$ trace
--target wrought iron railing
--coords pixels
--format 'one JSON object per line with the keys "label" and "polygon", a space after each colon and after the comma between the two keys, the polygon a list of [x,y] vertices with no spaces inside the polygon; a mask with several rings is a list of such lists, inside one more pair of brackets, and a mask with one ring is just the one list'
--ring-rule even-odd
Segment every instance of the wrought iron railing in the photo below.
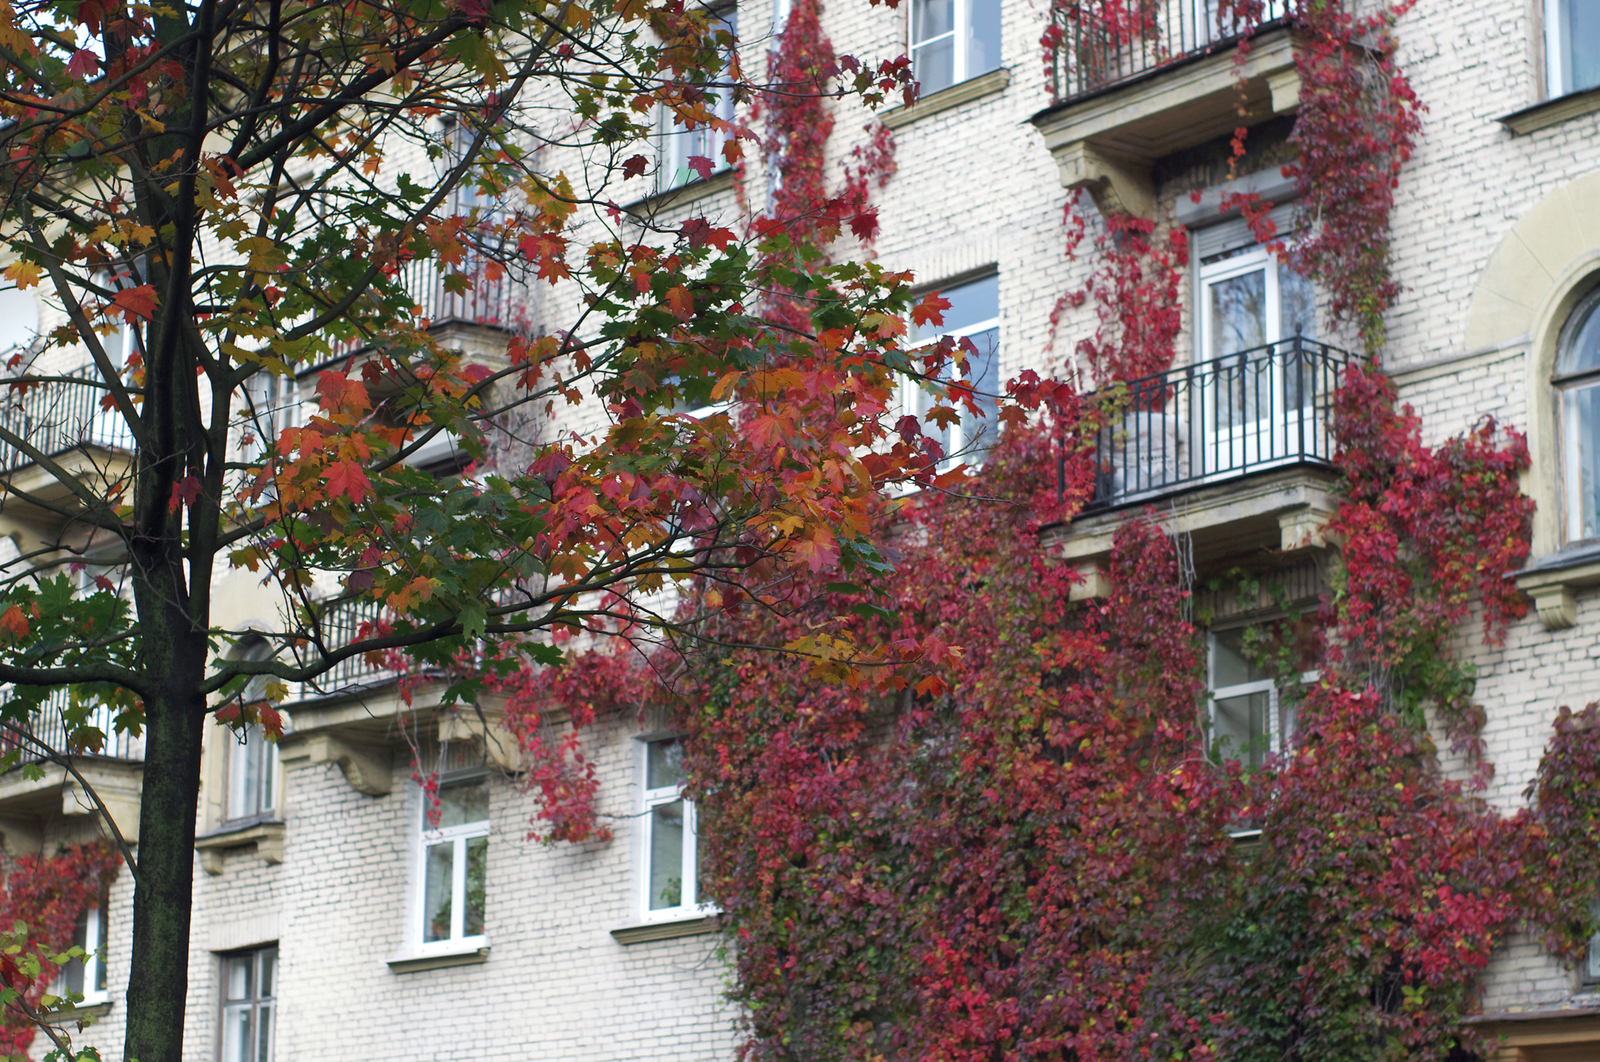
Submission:
{"label": "wrought iron railing", "polygon": [[1303,464],[1328,465],[1335,453],[1329,404],[1344,372],[1359,356],[1299,336],[1102,389],[1091,399],[1103,421],[1096,440],[1094,492],[1088,509],[1151,501],[1162,496],[1271,469]]}
{"label": "wrought iron railing", "polygon": [[[498,279],[490,280],[485,264],[457,270],[442,268],[437,261],[429,259],[409,262],[402,266],[396,278],[415,305],[420,316],[427,319],[431,326],[464,323],[512,330],[525,326],[522,286],[510,273],[502,273]],[[372,346],[371,341],[363,338],[331,343],[335,356],[351,353]],[[471,286],[460,290],[461,282],[447,279],[454,273],[464,273]]]}
{"label": "wrought iron railing", "polygon": [[[342,602],[319,616],[316,626],[323,644],[330,652],[346,647],[365,637],[373,637],[387,615],[382,602],[367,599]],[[337,695],[344,692],[381,685],[399,676],[399,670],[372,666],[363,653],[343,660],[313,680],[291,686],[290,700],[303,700]],[[315,663],[319,650],[308,642],[299,652],[301,663]]]}
{"label": "wrought iron railing", "polygon": [[1246,5],[1205,0],[1070,0],[1054,5],[1052,27],[1055,100],[1064,101],[1100,90],[1175,62],[1228,47],[1255,27],[1284,18],[1295,0],[1264,0],[1249,22],[1235,12]]}
{"label": "wrought iron railing", "polygon": [[[43,704],[33,710],[20,732],[9,724],[0,728],[0,753],[20,749],[22,762],[36,762],[49,759],[49,752],[69,753],[67,728],[63,712],[70,706],[70,691],[64,687],[52,690]],[[140,763],[144,758],[144,737],[116,731],[115,722],[119,710],[104,704],[90,708],[85,724],[97,728],[105,738],[99,750],[80,749],[72,753],[78,756],[93,756]],[[8,700],[11,694],[8,690],[0,693],[0,702]]]}
{"label": "wrought iron railing", "polygon": [[[85,377],[81,379],[60,379],[13,389],[0,380],[0,424],[47,456],[55,457],[88,447],[117,451],[131,452],[134,446],[133,433],[118,411],[102,409],[102,399],[109,391],[97,380]],[[34,463],[34,459],[17,446],[0,439],[0,473],[9,473]]]}

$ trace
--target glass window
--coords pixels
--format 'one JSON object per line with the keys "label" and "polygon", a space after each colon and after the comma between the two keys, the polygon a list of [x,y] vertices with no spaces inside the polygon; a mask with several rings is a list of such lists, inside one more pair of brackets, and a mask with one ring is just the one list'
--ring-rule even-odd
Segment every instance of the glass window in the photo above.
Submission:
{"label": "glass window", "polygon": [[61,967],[53,991],[58,995],[81,995],[81,1006],[106,1002],[108,998],[105,953],[107,938],[106,900],[103,896],[99,903],[86,909],[79,917],[75,926],[72,945],[84,949],[86,958],[71,960]]}
{"label": "glass window", "polygon": [[643,847],[643,915],[648,919],[690,916],[699,909],[694,805],[681,792],[685,778],[682,761],[683,745],[676,737],[646,742],[644,804],[642,819]]}
{"label": "glass window", "polygon": [[1298,729],[1299,687],[1316,679],[1316,671],[1303,672],[1299,682],[1281,688],[1276,680],[1255,662],[1255,657],[1247,648],[1245,627],[1212,632],[1209,636],[1210,751],[1217,760],[1237,760],[1250,769],[1260,769],[1271,755],[1288,751]]}
{"label": "glass window", "polygon": [[445,781],[439,786],[436,818],[423,807],[420,879],[421,892],[419,938],[423,950],[450,950],[482,946],[485,924],[490,785],[487,775]]}
{"label": "glass window", "polygon": [[298,380],[292,376],[263,371],[252,377],[249,387],[248,403],[241,412],[243,431],[260,450],[272,449],[283,429],[299,426],[302,418],[301,394]]}
{"label": "glass window", "polygon": [[[675,188],[700,178],[690,166],[690,159],[698,157],[709,159],[712,173],[730,168],[723,149],[732,137],[727,130],[714,128],[709,122],[697,122],[689,129],[674,112],[663,108],[660,119],[660,162],[658,179],[663,188]],[[732,89],[726,84],[704,85],[706,111],[712,118],[727,122],[733,122],[735,106]],[[737,41],[737,10],[730,7],[710,13],[709,18],[711,33],[726,32],[731,40]],[[735,48],[730,47],[724,54],[723,82],[730,82]]]}
{"label": "glass window", "polygon": [[1551,98],[1600,86],[1600,5],[1591,0],[1545,0],[1545,26],[1547,94]]}
{"label": "glass window", "polygon": [[1600,537],[1600,311],[1600,288],[1582,299],[1565,325],[1558,340],[1555,383],[1559,393],[1567,538],[1570,542]]}
{"label": "glass window", "polygon": [[230,821],[272,817],[277,809],[277,782],[279,767],[277,743],[267,740],[259,724],[249,724],[242,733],[230,733],[226,819]]}
{"label": "glass window", "polygon": [[910,16],[910,45],[913,68],[923,96],[996,69],[1000,66],[1000,0],[913,0]]}
{"label": "glass window", "polygon": [[[943,325],[914,327],[911,339],[918,345],[931,344],[948,335],[971,345],[965,350],[966,362],[959,372],[970,383],[979,414],[959,405],[960,421],[945,427],[924,422],[924,432],[937,438],[946,457],[939,467],[942,471],[991,446],[999,433],[998,402],[1002,384],[999,376],[998,317],[999,292],[997,275],[992,275],[939,292],[951,305],[944,313]],[[925,386],[907,385],[903,390],[903,411],[922,420],[940,398]],[[946,366],[946,378],[956,367]]]}
{"label": "glass window", "polygon": [[271,1062],[278,966],[277,946],[267,947],[222,957],[222,1062]]}

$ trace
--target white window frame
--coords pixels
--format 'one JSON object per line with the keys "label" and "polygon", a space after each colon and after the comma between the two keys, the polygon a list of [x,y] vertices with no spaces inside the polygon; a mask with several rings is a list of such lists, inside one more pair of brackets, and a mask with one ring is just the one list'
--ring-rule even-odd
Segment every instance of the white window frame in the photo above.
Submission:
{"label": "white window frame", "polygon": [[[224,822],[229,824],[271,820],[276,814],[281,797],[279,749],[276,742],[269,741],[259,724],[249,724],[242,733],[227,729],[227,736],[230,741],[226,766]],[[252,783],[249,774],[254,759],[255,778]]]}
{"label": "white window frame", "polygon": [[[1226,686],[1217,686],[1216,678],[1217,636],[1243,630],[1269,620],[1211,629],[1206,634],[1207,656],[1207,750],[1212,751],[1217,722],[1216,707],[1219,701],[1265,692],[1268,696],[1267,717],[1267,746],[1262,756],[1292,756],[1295,733],[1284,733],[1283,711],[1285,686],[1272,677]],[[1321,676],[1320,668],[1300,673],[1297,683],[1289,688],[1303,688],[1318,682]],[[1228,759],[1249,763],[1235,755]]]}
{"label": "white window frame", "polygon": [[[683,796],[682,786],[678,784],[649,788],[648,763],[651,745],[680,740],[678,735],[667,733],[638,738],[637,781],[641,795],[641,809],[637,820],[636,905],[640,918],[646,922],[676,921],[715,913],[714,906],[700,902],[698,894],[698,829],[696,809],[693,801]],[[653,854],[653,826],[655,809],[681,800],[683,805],[683,846],[681,861],[680,903],[671,907],[651,909],[651,862]]]}
{"label": "white window frame", "polygon": [[[950,438],[946,454],[936,467],[941,474],[965,463],[978,467],[982,465],[985,451],[997,442],[1000,431],[998,419],[991,421],[975,417],[963,407],[957,407],[961,419],[949,426]],[[995,384],[1000,384],[1000,362],[1003,345],[998,334],[1000,323],[997,298],[996,316],[953,329],[942,329],[926,337],[920,337],[908,351],[914,360],[918,357],[918,351],[936,344],[948,336],[958,341],[993,330],[997,332],[994,355]],[[921,423],[925,434],[941,431],[938,425],[927,425],[923,417],[942,399],[930,391],[930,385],[923,380],[907,377],[901,381],[901,414],[915,417]],[[999,274],[989,273],[962,280],[935,290],[943,292],[990,279]],[[945,366],[945,373],[955,372],[956,366],[953,361]],[[983,449],[966,452],[981,440]]]}
{"label": "white window frame", "polygon": [[973,31],[973,0],[954,0],[951,30],[920,41],[916,39],[917,16],[918,8],[927,0],[912,0],[907,10],[906,34],[907,54],[911,59],[913,75],[921,80],[918,70],[918,52],[947,38],[953,38],[951,83],[931,90],[929,94],[953,87],[1003,66],[1004,61],[1003,40],[1004,33],[1002,16],[1001,31],[1002,41],[996,43],[1002,52],[988,70],[971,71],[971,56]]}
{"label": "white window frame", "polygon": [[[679,124],[671,108],[661,107],[657,113],[658,188],[667,191],[696,183],[703,179],[687,165],[691,157],[704,157],[710,160],[712,177],[732,169],[722,149],[733,137],[729,132],[718,130],[705,122],[690,130]],[[726,54],[722,80],[727,82],[738,47],[738,9],[736,4],[719,4],[706,8],[713,34],[719,29],[725,29],[733,36],[734,46]],[[717,118],[732,123],[736,110],[732,87],[706,89],[716,94],[716,103],[707,109]]]}
{"label": "white window frame", "polygon": [[[74,940],[74,946],[81,946],[86,953],[82,961],[82,998],[78,1006],[92,1006],[109,1002],[109,984],[104,988],[96,987],[106,975],[106,965],[104,955],[109,926],[106,906],[103,897],[101,901],[86,908],[81,917],[83,928],[83,940]],[[66,970],[64,966],[57,974],[51,993],[66,999],[68,989],[66,982]]]}
{"label": "white window frame", "polygon": [[[469,935],[464,932],[465,924],[468,844],[471,840],[490,837],[492,816],[487,812],[483,820],[442,828],[431,828],[428,823],[429,800],[423,792],[415,821],[420,839],[414,864],[413,903],[414,914],[408,932],[411,953],[419,957],[438,954],[452,954],[477,950],[488,946],[486,908],[484,933]],[[451,919],[450,936],[434,941],[425,941],[424,926],[427,915],[427,865],[429,848],[444,843],[452,844]],[[489,782],[490,775],[482,769],[443,775],[439,782],[440,788],[466,783]]]}
{"label": "white window frame", "polygon": [[[1558,375],[1553,380],[1560,433],[1561,494],[1564,516],[1562,523],[1565,541],[1570,544],[1600,538],[1600,517],[1596,518],[1596,534],[1585,536],[1583,511],[1583,446],[1586,434],[1581,430],[1580,411],[1576,399],[1582,392],[1600,389],[1600,370],[1590,369]],[[1557,339],[1556,370],[1559,374],[1567,351],[1590,318],[1600,317],[1600,287],[1581,297],[1563,324]],[[1600,425],[1593,425],[1590,436],[1600,435]]]}
{"label": "white window frame", "polygon": [[[281,976],[278,944],[243,951],[220,955],[220,988],[221,1018],[218,1042],[218,1055],[222,1062],[272,1062],[277,1027],[276,1012],[277,989]],[[231,1016],[248,1011],[250,1032],[248,1057],[240,1059],[229,1053],[229,1020]],[[246,997],[238,1000],[231,999],[229,976],[231,962],[247,958],[251,964],[250,991]],[[270,991],[262,992],[262,971],[267,954],[272,956]],[[261,1042],[259,1028],[264,1012],[270,1026],[265,1046]]]}

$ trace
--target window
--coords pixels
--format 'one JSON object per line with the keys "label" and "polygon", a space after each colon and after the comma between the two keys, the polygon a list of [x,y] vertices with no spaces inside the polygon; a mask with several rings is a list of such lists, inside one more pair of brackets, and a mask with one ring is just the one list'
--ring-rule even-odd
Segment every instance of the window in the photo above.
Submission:
{"label": "window", "polygon": [[243,413],[245,435],[253,438],[257,447],[263,450],[272,449],[283,429],[300,425],[302,414],[299,382],[294,376],[262,371],[250,379],[247,405]]}
{"label": "window", "polygon": [[999,0],[913,0],[910,16],[910,45],[913,68],[924,96],[996,69],[1000,66],[1001,21]]}
{"label": "window", "polygon": [[[698,122],[692,129],[686,127],[670,109],[662,108],[659,121],[660,160],[659,180],[663,189],[675,188],[700,178],[690,165],[690,160],[697,157],[709,159],[711,172],[719,172],[730,167],[722,148],[731,138],[729,131],[716,129],[709,122]],[[706,111],[713,117],[725,122],[733,122],[735,105],[733,91],[727,84],[704,85]],[[708,17],[712,34],[726,33],[731,42],[737,40],[737,11],[732,7],[712,12]],[[731,81],[734,51],[731,45],[724,53],[723,81]]]}
{"label": "window", "polygon": [[[938,439],[946,456],[940,467],[942,471],[960,463],[959,456],[983,451],[994,442],[998,432],[999,355],[998,344],[998,275],[992,275],[941,291],[951,305],[944,313],[944,325],[913,328],[912,341],[920,345],[930,344],[948,335],[971,343],[963,376],[973,388],[974,398],[982,417],[959,405],[960,421],[945,428],[926,423],[923,430]],[[938,397],[924,386],[908,386],[903,389],[903,413],[923,419]]]}
{"label": "window", "polygon": [[222,1062],[271,1062],[274,1025],[274,1006],[277,978],[277,946],[272,946],[222,957]]}
{"label": "window", "polygon": [[490,787],[488,775],[479,774],[442,781],[438,790],[437,818],[430,814],[425,799],[421,817],[420,918],[416,928],[419,953],[466,950],[484,946]]}
{"label": "window", "polygon": [[[1581,981],[1588,986],[1600,985],[1600,932],[1590,939],[1585,958],[1585,962],[1582,972]],[[1595,899],[1590,901],[1591,916],[1600,921],[1600,899]]]}
{"label": "window", "polygon": [[645,744],[643,826],[643,914],[646,919],[662,919],[692,916],[700,910],[697,879],[696,825],[693,803],[682,796],[681,789],[684,779],[682,742],[675,738],[653,740]]}
{"label": "window", "polygon": [[80,916],[75,926],[72,945],[84,949],[86,958],[71,960],[61,967],[54,988],[55,995],[75,994],[82,997],[82,1005],[93,1005],[106,1002],[108,998],[106,968],[104,951],[107,940],[106,898],[102,897],[98,904],[87,908]]}
{"label": "window", "polygon": [[[1210,751],[1217,760],[1237,760],[1250,769],[1260,769],[1270,755],[1288,751],[1298,728],[1298,699],[1295,688],[1280,688],[1279,683],[1256,663],[1245,644],[1245,627],[1213,632],[1209,635]],[[1315,681],[1316,671],[1301,674],[1301,683]]]}
{"label": "window", "polygon": [[1548,97],[1552,98],[1600,86],[1600,7],[1591,0],[1545,0],[1546,89]]}
{"label": "window", "polygon": [[226,818],[231,821],[271,818],[275,814],[277,801],[278,750],[276,742],[269,742],[259,724],[249,724],[241,734],[234,733],[227,766],[228,780]]}
{"label": "window", "polygon": [[1555,383],[1559,396],[1566,531],[1569,542],[1600,537],[1600,311],[1600,287],[1583,298],[1567,321],[1558,338]]}

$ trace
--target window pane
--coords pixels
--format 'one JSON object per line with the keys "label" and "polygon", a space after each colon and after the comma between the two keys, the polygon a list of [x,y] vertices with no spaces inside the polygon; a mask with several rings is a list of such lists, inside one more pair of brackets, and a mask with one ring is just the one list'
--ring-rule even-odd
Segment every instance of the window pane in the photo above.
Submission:
{"label": "window pane", "polygon": [[914,70],[922,95],[927,95],[948,87],[954,83],[954,60],[955,38],[951,35],[940,38],[936,41],[913,49],[913,62]]}
{"label": "window pane", "polygon": [[981,417],[962,409],[963,447],[970,447],[975,443],[984,448],[993,445],[999,435],[998,414],[998,392],[1001,387],[998,362],[998,328],[992,328],[969,337],[977,352],[976,356],[969,354],[966,376],[973,386],[975,403],[982,413]]}
{"label": "window pane", "polygon": [[1268,748],[1267,717],[1270,699],[1269,692],[1262,692],[1214,701],[1213,709],[1212,752],[1221,760],[1238,760],[1252,768],[1261,766]]}
{"label": "window pane", "polygon": [[1245,629],[1239,628],[1215,632],[1211,635],[1212,649],[1212,689],[1220,689],[1245,683],[1261,681],[1269,677],[1264,670],[1251,661],[1247,655],[1243,646]]}
{"label": "window pane", "polygon": [[259,759],[255,745],[255,727],[246,728],[242,741],[239,734],[230,732],[228,737],[232,743],[229,762],[229,791],[227,817],[231,819],[246,817],[257,813],[256,799],[259,787]]}
{"label": "window pane", "polygon": [[258,1030],[257,1041],[258,1051],[255,1062],[270,1062],[272,1055],[273,1009],[270,1004],[263,1004],[258,1008],[257,1017]]}
{"label": "window pane", "polygon": [[260,958],[260,987],[258,995],[262,999],[272,998],[275,994],[275,988],[277,957],[277,949],[269,949],[262,952]]}
{"label": "window pane", "polygon": [[423,940],[429,942],[450,939],[451,933],[454,841],[448,841],[430,846],[426,850],[423,915]]}
{"label": "window pane", "polygon": [[971,27],[965,76],[971,78],[998,68],[1001,61],[1001,21],[999,0],[970,0]]}
{"label": "window pane", "polygon": [[647,751],[647,767],[646,789],[653,789],[681,786],[685,780],[682,763],[683,749],[682,743],[676,739],[650,742]]}
{"label": "window pane", "polygon": [[1568,388],[1564,394],[1565,455],[1569,538],[1576,540],[1600,537],[1600,386]]}
{"label": "window pane", "polygon": [[677,907],[682,905],[684,826],[684,802],[679,800],[650,809],[650,863],[648,881],[650,911]]}
{"label": "window pane", "polygon": [[998,318],[998,275],[992,275],[978,280],[941,290],[940,295],[952,305],[943,312],[943,325],[930,325],[914,326],[914,339],[918,341],[929,339],[946,333],[964,330]]}
{"label": "window pane", "polygon": [[1209,310],[1211,318],[1211,357],[1219,357],[1261,346],[1266,342],[1266,278],[1264,269],[1209,284]]}
{"label": "window pane", "polygon": [[224,1013],[222,1038],[223,1044],[222,1056],[223,1062],[252,1062],[250,1050],[251,1044],[251,1008],[247,1006],[227,1008]]}
{"label": "window pane", "polygon": [[483,934],[486,896],[486,872],[488,837],[470,838],[467,843],[466,890],[463,933],[468,937]]}
{"label": "window pane", "polygon": [[912,15],[912,44],[918,45],[934,37],[951,32],[954,28],[955,0],[914,0]]}
{"label": "window pane", "polygon": [[252,975],[253,957],[246,956],[227,959],[227,996],[228,1000],[246,1000],[252,997]]}
{"label": "window pane", "polygon": [[489,814],[489,787],[487,778],[479,778],[466,782],[461,782],[441,786],[439,790],[440,814],[438,825],[440,829],[488,820]]}
{"label": "window pane", "polygon": [[278,763],[278,748],[276,742],[267,742],[262,734],[260,753],[260,796],[259,809],[264,812],[274,810],[276,806],[275,795],[275,785]]}
{"label": "window pane", "polygon": [[1600,300],[1592,301],[1586,300],[1587,305],[1579,307],[1578,314],[1563,330],[1556,374],[1563,376],[1600,369],[1600,313],[1595,312],[1600,306]]}
{"label": "window pane", "polygon": [[1317,339],[1317,321],[1316,290],[1311,280],[1280,264],[1278,268],[1278,279],[1280,310],[1280,338],[1288,338],[1298,335],[1308,339]]}
{"label": "window pane", "polygon": [[90,943],[95,954],[89,961],[93,974],[91,990],[102,992],[108,989],[105,958],[108,936],[108,919],[105,905],[91,910],[95,932]]}
{"label": "window pane", "polygon": [[1564,21],[1567,32],[1566,49],[1570,81],[1566,88],[1571,93],[1600,85],[1600,6],[1592,0],[1566,0]]}

